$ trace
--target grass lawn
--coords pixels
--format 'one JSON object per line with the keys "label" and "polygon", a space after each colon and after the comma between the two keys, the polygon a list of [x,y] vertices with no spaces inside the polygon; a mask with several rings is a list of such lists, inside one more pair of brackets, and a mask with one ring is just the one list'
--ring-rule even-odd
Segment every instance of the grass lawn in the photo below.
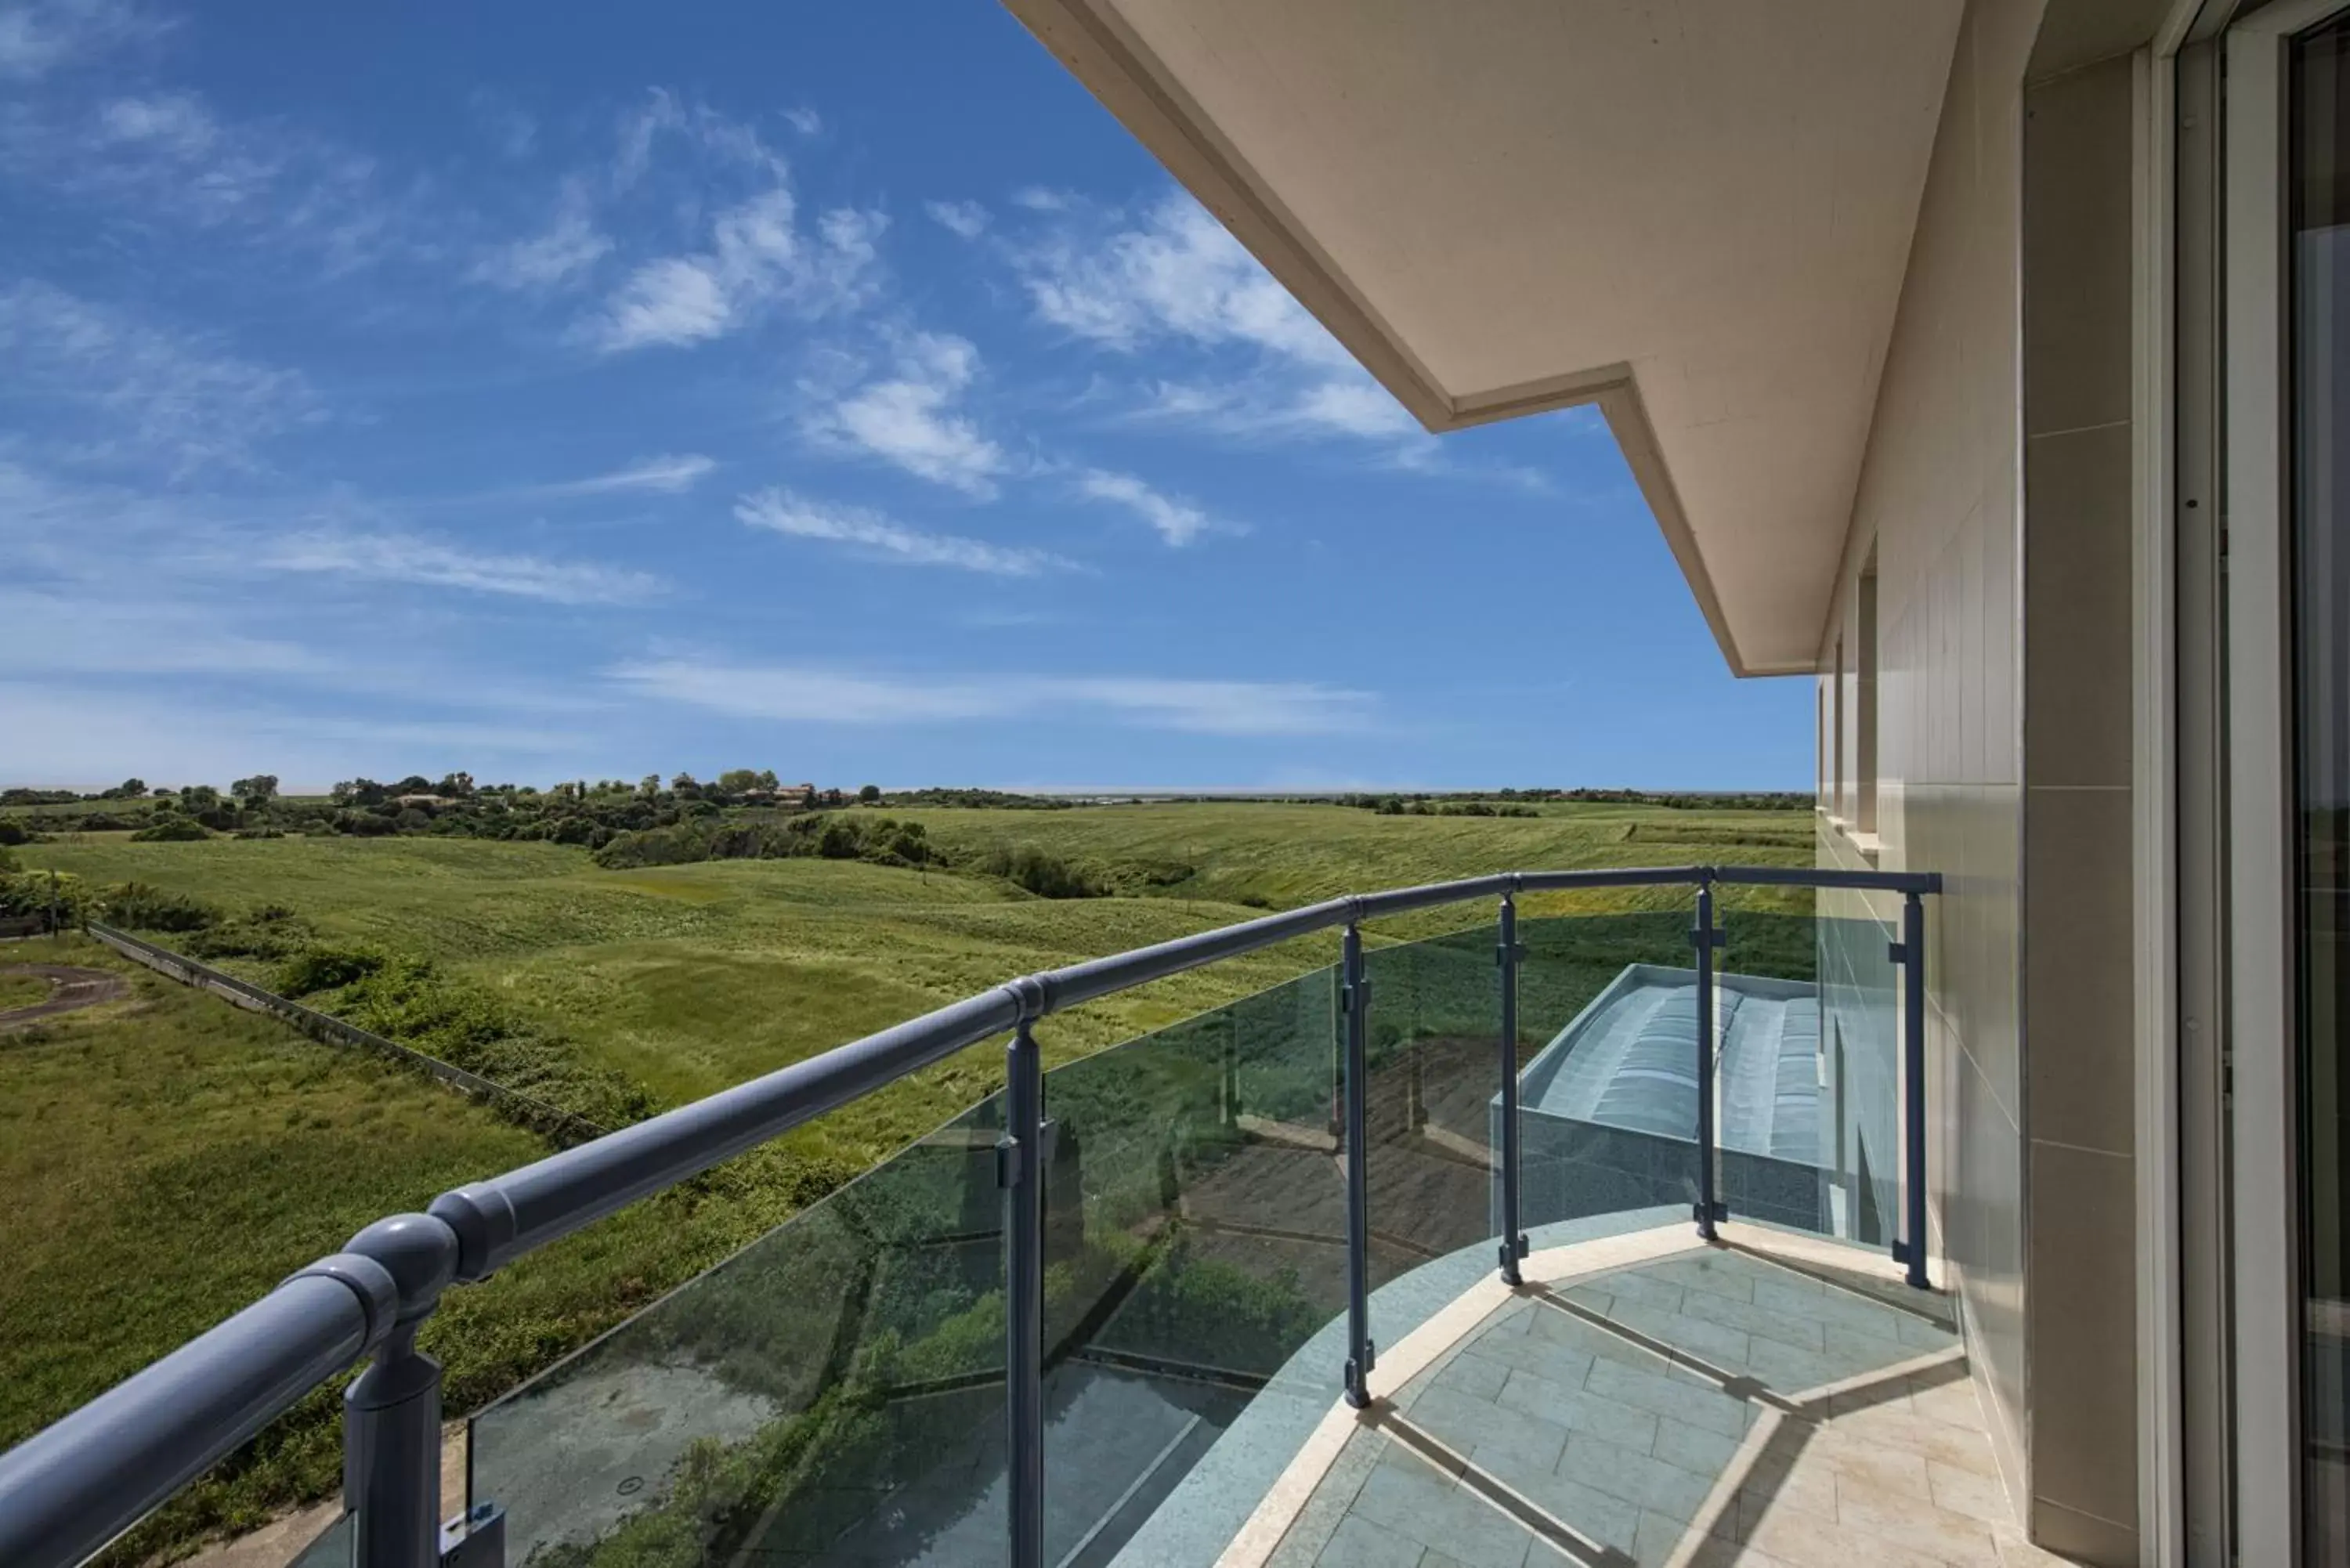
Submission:
{"label": "grass lawn", "polygon": [[[1033,845],[1074,861],[1132,896],[1050,902],[993,879],[821,860],[738,861],[608,872],[576,847],[447,838],[288,838],[134,844],[123,834],[78,836],[16,850],[26,868],[56,868],[101,885],[135,879],[227,907],[285,904],[328,940],[365,940],[430,959],[669,1105],[706,1095],[1013,977],[1344,893],[1518,868],[1709,862],[1810,863],[1809,815],[1574,805],[1527,818],[1383,816],[1336,805],[1185,803],[1046,811],[904,810],[950,849]],[[370,1219],[545,1152],[536,1137],[418,1078],[318,1044],[134,969],[137,999],[0,1038],[0,1199],[10,1204],[11,1269],[0,1272],[0,1446],[24,1435],[234,1310]],[[896,1085],[684,1190],[649,1201],[449,1300],[428,1339],[450,1365],[449,1409],[470,1410],[991,1091],[1002,1080],[1001,1045],[987,1044]],[[338,1460],[332,1394],[320,1393],[218,1477],[141,1530],[135,1551],[175,1550],[334,1488]],[[1064,1061],[1266,987],[1336,957],[1332,932],[1081,1007],[1039,1030],[1050,1061]],[[1688,906],[1683,889],[1525,899],[1527,914]],[[126,967],[94,943],[12,943],[0,956]],[[1492,918],[1462,907],[1388,922],[1374,936],[1417,937]],[[1809,897],[1771,889],[1730,901],[1800,910]]]}
{"label": "grass lawn", "polygon": [[[132,1000],[67,1014],[0,1038],[0,1191],[8,1198],[8,1268],[0,1271],[0,1449],[27,1436],[244,1305],[378,1216],[420,1208],[446,1188],[531,1160],[546,1151],[539,1139],[419,1076],[324,1044],[131,965],[96,943],[75,938],[8,944],[8,961],[70,962],[129,974]],[[781,1220],[798,1195],[753,1189],[723,1175],[702,1189],[654,1200],[532,1257],[483,1285],[453,1291],[425,1343],[447,1365],[452,1413],[474,1407]],[[333,1492],[340,1471],[338,1411],[332,1390],[322,1390],[158,1516],[115,1553],[124,1563],[261,1523],[286,1505]]]}
{"label": "grass lawn", "polygon": [[[0,1012],[41,1002],[47,1000],[51,988],[47,980],[36,976],[0,974]],[[0,964],[15,961],[6,956],[11,950],[0,949]]]}

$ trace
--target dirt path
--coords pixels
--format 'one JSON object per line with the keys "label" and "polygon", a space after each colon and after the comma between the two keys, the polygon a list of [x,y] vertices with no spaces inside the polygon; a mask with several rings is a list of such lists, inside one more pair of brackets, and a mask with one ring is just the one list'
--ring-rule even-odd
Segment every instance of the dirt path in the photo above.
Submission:
{"label": "dirt path", "polygon": [[27,976],[48,980],[53,990],[45,1002],[0,1012],[0,1033],[19,1027],[61,1013],[128,997],[131,990],[125,977],[107,971],[75,966],[41,963],[0,963],[0,976]]}

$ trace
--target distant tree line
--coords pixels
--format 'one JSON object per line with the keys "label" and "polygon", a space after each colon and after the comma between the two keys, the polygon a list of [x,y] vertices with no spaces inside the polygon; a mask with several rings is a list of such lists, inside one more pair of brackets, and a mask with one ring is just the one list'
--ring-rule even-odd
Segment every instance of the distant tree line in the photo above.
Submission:
{"label": "distant tree line", "polygon": [[1809,792],[1658,792],[1619,788],[1503,788],[1491,792],[1350,794],[1338,797],[1339,804],[1387,815],[1430,815],[1527,816],[1540,815],[1524,803],[1561,802],[1627,805],[1685,810],[1810,810],[1815,802]]}

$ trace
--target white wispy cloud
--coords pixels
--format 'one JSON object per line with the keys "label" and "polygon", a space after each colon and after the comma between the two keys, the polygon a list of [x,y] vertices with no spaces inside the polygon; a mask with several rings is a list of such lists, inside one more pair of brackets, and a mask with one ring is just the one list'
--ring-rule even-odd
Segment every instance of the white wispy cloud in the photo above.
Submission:
{"label": "white wispy cloud", "polygon": [[633,492],[681,494],[718,467],[714,460],[703,454],[666,454],[640,460],[618,470],[580,479],[524,487],[526,493],[551,496],[579,496]]}
{"label": "white wispy cloud", "polygon": [[796,227],[796,205],[791,192],[779,184],[716,214],[706,248],[641,264],[583,329],[589,342],[606,353],[655,345],[683,346],[727,335],[779,306],[810,319],[853,309],[873,298],[879,289],[879,238],[888,220],[879,212],[837,207],[821,213],[810,234]]}
{"label": "white wispy cloud", "polygon": [[224,118],[202,94],[183,88],[119,89],[105,97],[85,91],[28,92],[0,119],[0,175],[122,216],[129,231],[163,244],[190,229],[246,243],[259,264],[316,281],[398,257],[421,260],[439,255],[459,214],[427,194],[426,182],[389,177],[374,159],[293,122]]}
{"label": "white wispy cloud", "polygon": [[978,238],[988,227],[992,218],[986,208],[975,201],[965,200],[957,202],[931,201],[924,202],[925,211],[932,220],[960,237],[967,240]]}
{"label": "white wispy cloud", "polygon": [[821,114],[813,107],[802,105],[782,110],[782,116],[794,130],[804,136],[815,136],[821,132],[824,123]]}
{"label": "white wispy cloud", "polygon": [[919,332],[899,337],[889,369],[810,411],[803,421],[806,432],[819,442],[871,455],[924,479],[985,499],[995,494],[995,480],[1014,468],[1010,456],[960,409],[960,400],[979,372],[979,352],[969,340],[951,334]]}
{"label": "white wispy cloud", "polygon": [[867,726],[1016,719],[1076,711],[1137,727],[1237,737],[1294,737],[1365,729],[1376,715],[1377,700],[1367,692],[1309,682],[1271,682],[1021,673],[869,673],[805,665],[750,666],[671,657],[624,663],[608,672],[616,682],[644,694],[741,718]]}
{"label": "white wispy cloud", "polygon": [[1018,255],[1024,282],[1040,318],[1076,335],[1124,351],[1171,337],[1207,345],[1243,344],[1262,349],[1284,359],[1336,370],[1353,362],[1322,327],[1198,202],[1179,192],[1149,209],[1139,221],[1100,233],[1075,224]]}
{"label": "white wispy cloud", "polygon": [[967,537],[911,530],[868,508],[818,503],[776,488],[742,498],[733,511],[743,523],[793,536],[847,545],[870,558],[909,565],[937,566],[996,576],[1032,576],[1053,569],[1076,569],[1074,562],[1045,551],[1000,545]]}
{"label": "white wispy cloud", "polygon": [[0,78],[32,79],[133,44],[151,40],[169,31],[174,23],[124,0],[30,0],[0,8]]}
{"label": "white wispy cloud", "polygon": [[448,541],[412,534],[357,532],[333,526],[287,534],[258,544],[253,562],[260,569],[297,574],[317,574],[362,581],[441,587],[570,605],[637,603],[657,597],[664,586],[650,574],[598,564],[560,561],[527,555],[476,552]]}
{"label": "white wispy cloud", "polygon": [[586,212],[574,205],[560,213],[546,229],[538,234],[490,247],[467,274],[474,281],[517,292],[554,288],[579,280],[613,249],[613,242]]}
{"label": "white wispy cloud", "polygon": [[[20,401],[34,426],[74,442],[83,456],[159,464],[179,473],[208,466],[251,467],[257,445],[273,435],[324,418],[323,400],[299,371],[260,365],[226,353],[207,338],[155,327],[43,282],[27,280],[0,288],[0,360],[10,367],[0,381],[0,406]],[[68,414],[68,430],[57,430],[59,413]]]}
{"label": "white wispy cloud", "polygon": [[1140,416],[1184,421],[1242,439],[1346,438],[1424,452],[1435,441],[1202,207],[1179,191],[1130,217],[1075,203],[1049,212],[1043,238],[1006,247],[1040,321],[1126,358],[1171,344],[1222,360],[1220,373],[1152,381],[1142,387],[1134,411]]}
{"label": "white wispy cloud", "polygon": [[1116,504],[1129,509],[1148,522],[1170,546],[1181,547],[1194,542],[1200,535],[1211,530],[1234,531],[1230,524],[1219,524],[1194,504],[1159,493],[1136,475],[1096,469],[1077,476],[1077,489],[1087,497]]}

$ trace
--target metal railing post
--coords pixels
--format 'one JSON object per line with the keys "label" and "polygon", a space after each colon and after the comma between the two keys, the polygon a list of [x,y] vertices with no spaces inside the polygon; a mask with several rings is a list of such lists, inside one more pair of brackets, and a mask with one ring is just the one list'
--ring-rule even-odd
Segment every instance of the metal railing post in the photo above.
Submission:
{"label": "metal railing post", "polygon": [[1903,970],[1903,1033],[1902,1075],[1904,1126],[1904,1235],[1892,1251],[1895,1260],[1906,1265],[1906,1282],[1916,1289],[1930,1289],[1927,1267],[1926,1061],[1925,1040],[1925,917],[1921,895],[1913,890],[1905,897],[1902,939],[1893,952]]}
{"label": "metal railing post", "polygon": [[355,1235],[346,1250],[382,1263],[398,1284],[399,1311],[390,1334],[344,1396],[344,1505],[356,1521],[354,1568],[436,1568],[441,1557],[441,1472],[442,1365],[416,1349],[415,1338],[455,1272],[455,1241],[445,1226],[426,1217],[408,1215],[380,1221]]}
{"label": "metal railing post", "polygon": [[1367,1017],[1369,1000],[1359,925],[1349,921],[1343,936],[1341,1003],[1344,1020],[1344,1093],[1347,1267],[1347,1359],[1345,1369],[1345,1398],[1358,1409],[1368,1406],[1367,1377],[1376,1362],[1368,1315]]}
{"label": "metal railing post", "polygon": [[1714,953],[1723,936],[1714,926],[1711,877],[1700,877],[1696,896],[1696,919],[1690,934],[1696,966],[1697,1129],[1699,1167],[1698,1198],[1693,1211],[1700,1236],[1707,1241],[1716,1240],[1716,1223],[1727,1216],[1716,1195],[1715,1040]]}
{"label": "metal railing post", "polygon": [[1500,901],[1497,959],[1500,973],[1500,1013],[1501,1139],[1497,1154],[1500,1164],[1500,1269],[1503,1279],[1513,1287],[1523,1283],[1519,1264],[1529,1250],[1522,1221],[1522,1162],[1518,1071],[1518,964],[1524,952],[1517,940],[1514,897],[1505,893]]}
{"label": "metal railing post", "polygon": [[1044,1228],[1043,1197],[1045,1168],[1042,1068],[1031,1021],[1022,1018],[1008,1046],[1004,1137],[998,1146],[999,1182],[1004,1192],[1006,1308],[1006,1418],[1011,1568],[1042,1568],[1044,1562],[1044,1428],[1043,1363]]}

